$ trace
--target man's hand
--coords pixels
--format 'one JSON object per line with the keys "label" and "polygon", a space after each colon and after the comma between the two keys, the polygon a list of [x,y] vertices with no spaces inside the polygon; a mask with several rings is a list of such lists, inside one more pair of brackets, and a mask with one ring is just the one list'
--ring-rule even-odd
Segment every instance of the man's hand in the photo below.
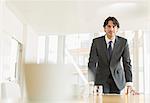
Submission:
{"label": "man's hand", "polygon": [[138,93],[135,89],[134,90],[132,86],[127,86],[126,94],[128,95],[129,94],[135,95],[139,95],[139,91]]}

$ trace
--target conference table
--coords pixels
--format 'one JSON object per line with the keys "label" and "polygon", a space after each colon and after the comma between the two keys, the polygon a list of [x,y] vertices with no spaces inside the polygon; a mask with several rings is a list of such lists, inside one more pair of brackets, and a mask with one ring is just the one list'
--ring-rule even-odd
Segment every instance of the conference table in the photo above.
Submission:
{"label": "conference table", "polygon": [[122,95],[110,94],[106,94],[104,95],[97,95],[83,96],[74,98],[70,100],[60,101],[62,100],[58,101],[54,101],[34,100],[18,99],[10,99],[0,100],[0,103],[150,103],[150,95],[146,95],[142,94],[138,95]]}

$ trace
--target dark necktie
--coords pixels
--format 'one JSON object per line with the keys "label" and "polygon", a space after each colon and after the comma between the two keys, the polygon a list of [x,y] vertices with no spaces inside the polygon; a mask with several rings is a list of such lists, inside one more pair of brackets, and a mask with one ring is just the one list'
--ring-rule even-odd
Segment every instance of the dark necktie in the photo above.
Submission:
{"label": "dark necktie", "polygon": [[108,52],[108,58],[110,61],[112,54],[112,41],[109,41]]}

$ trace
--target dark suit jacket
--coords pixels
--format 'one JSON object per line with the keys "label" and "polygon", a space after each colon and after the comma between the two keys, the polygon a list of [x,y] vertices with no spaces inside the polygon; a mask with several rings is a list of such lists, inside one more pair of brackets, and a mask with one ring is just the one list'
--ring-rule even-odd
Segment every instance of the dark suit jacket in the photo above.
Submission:
{"label": "dark suit jacket", "polygon": [[[114,80],[118,88],[118,89],[122,90],[125,86],[125,83],[128,82],[132,82],[132,78],[131,63],[130,57],[128,44],[127,39],[117,36],[116,36],[114,45],[113,50],[112,56],[110,61],[109,63],[107,49],[107,45],[105,40],[105,36],[103,36],[93,39],[93,40],[90,53],[89,61],[88,66],[89,70],[94,76],[95,85],[97,84],[101,84],[105,83],[108,78],[110,74],[111,73]],[[122,64],[121,62],[122,60]],[[89,79],[91,79],[90,77]]]}

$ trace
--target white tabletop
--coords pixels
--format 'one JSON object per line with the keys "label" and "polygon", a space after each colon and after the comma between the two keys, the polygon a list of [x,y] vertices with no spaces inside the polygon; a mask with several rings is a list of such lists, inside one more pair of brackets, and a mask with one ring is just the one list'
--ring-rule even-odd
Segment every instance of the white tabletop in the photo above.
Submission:
{"label": "white tabletop", "polygon": [[42,100],[31,100],[15,99],[10,99],[0,100],[0,103],[149,103],[150,101],[150,95],[145,95],[141,94],[139,95],[108,95],[96,96],[96,95],[94,96],[82,97],[79,98],[79,97],[75,99],[75,98],[71,100],[67,100],[61,101],[63,100],[56,101],[46,100],[48,101],[44,100],[46,101]]}

